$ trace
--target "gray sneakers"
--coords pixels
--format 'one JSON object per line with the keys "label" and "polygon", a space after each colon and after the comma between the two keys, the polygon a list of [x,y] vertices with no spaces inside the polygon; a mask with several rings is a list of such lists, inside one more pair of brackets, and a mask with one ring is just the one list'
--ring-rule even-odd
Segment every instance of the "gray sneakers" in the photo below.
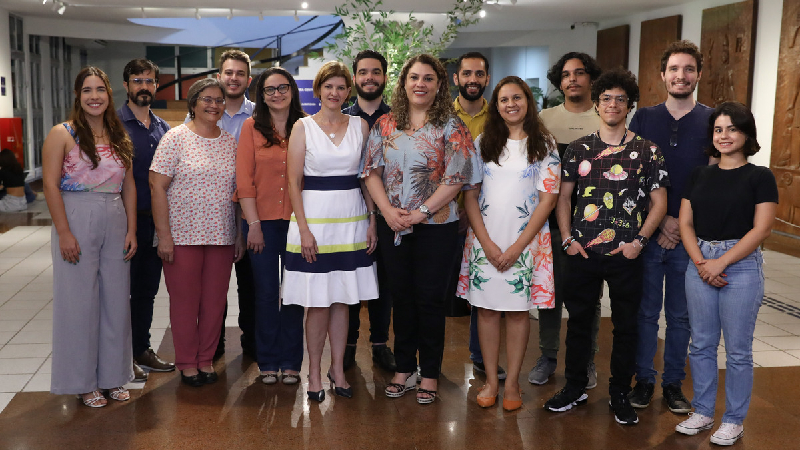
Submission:
{"label": "gray sneakers", "polygon": [[542,385],[546,383],[551,375],[555,373],[557,364],[557,360],[549,358],[543,355],[538,358],[536,365],[529,373],[528,380],[531,384]]}

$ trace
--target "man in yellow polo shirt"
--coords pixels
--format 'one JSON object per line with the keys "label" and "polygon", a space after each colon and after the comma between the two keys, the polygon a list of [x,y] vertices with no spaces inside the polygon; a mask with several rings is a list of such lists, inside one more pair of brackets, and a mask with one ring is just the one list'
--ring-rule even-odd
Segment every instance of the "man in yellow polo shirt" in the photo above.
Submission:
{"label": "man in yellow polo shirt", "polygon": [[[474,141],[481,133],[488,118],[488,103],[483,95],[490,79],[487,57],[478,52],[468,52],[458,58],[458,69],[453,78],[454,83],[459,89],[459,95],[454,102],[455,111],[468,128]],[[484,365],[478,337],[476,308],[471,308],[469,345],[470,355],[474,370],[480,373],[485,373]],[[459,195],[458,201],[461,226],[460,233],[465,235],[468,222],[463,206],[463,196]],[[506,373],[502,367],[498,367],[498,377],[502,380],[506,378]],[[456,278],[460,267],[460,254],[455,268]],[[463,242],[465,237],[461,236]]]}

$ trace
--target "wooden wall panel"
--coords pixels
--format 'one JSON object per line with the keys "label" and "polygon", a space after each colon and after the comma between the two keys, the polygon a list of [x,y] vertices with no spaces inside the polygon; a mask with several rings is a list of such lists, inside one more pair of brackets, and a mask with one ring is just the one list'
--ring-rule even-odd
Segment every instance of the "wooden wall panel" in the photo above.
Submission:
{"label": "wooden wall panel", "polygon": [[777,179],[780,197],[777,216],[774,229],[800,237],[800,0],[784,0],[781,34],[772,143],[771,162],[770,166]]}
{"label": "wooden wall panel", "polygon": [[755,0],[749,0],[744,2],[730,4],[703,10],[700,47],[704,57],[703,74],[698,87],[698,101],[712,107],[725,101],[734,100],[749,106],[751,99],[755,43],[756,13],[757,9]]}
{"label": "wooden wall panel", "polygon": [[619,67],[628,68],[628,62],[630,27],[629,25],[624,25],[597,31],[597,45],[596,60],[603,70],[611,69]]}
{"label": "wooden wall panel", "polygon": [[670,44],[680,39],[682,22],[682,16],[677,15],[641,22],[641,30],[638,79],[640,94],[640,100],[637,107],[646,107],[658,104],[666,100],[667,94],[660,73],[660,61],[665,48]]}

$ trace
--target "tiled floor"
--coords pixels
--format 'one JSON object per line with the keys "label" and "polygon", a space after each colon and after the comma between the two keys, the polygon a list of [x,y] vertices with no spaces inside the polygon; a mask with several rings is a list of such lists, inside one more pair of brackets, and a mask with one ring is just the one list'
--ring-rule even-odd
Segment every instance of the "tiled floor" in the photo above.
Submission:
{"label": "tiled floor", "polygon": [[[389,375],[372,366],[366,345],[359,346],[357,370],[347,373],[358,397],[350,402],[333,398],[320,405],[306,403],[303,388],[268,388],[256,382],[257,367],[235,347],[237,308],[234,280],[229,291],[229,353],[216,365],[223,382],[208,388],[206,396],[180,385],[176,374],[153,374],[147,384],[131,383],[135,399],[128,405],[113,405],[103,420],[73,399],[49,394],[52,317],[52,281],[49,226],[17,226],[0,235],[0,448],[48,448],[57,443],[65,448],[83,448],[82,436],[68,434],[50,441],[36,433],[36,423],[52,436],[68,422],[104,428],[123,442],[106,437],[85,448],[98,448],[113,444],[120,448],[189,448],[204,441],[188,431],[205,426],[214,437],[210,448],[255,446],[263,432],[280,433],[279,448],[315,447],[324,448],[376,448],[392,442],[396,448],[467,448],[485,439],[471,426],[478,423],[511,448],[610,448],[622,443],[628,448],[707,448],[707,436],[680,441],[670,430],[680,420],[658,404],[641,413],[643,424],[627,432],[608,419],[607,397],[602,386],[591,392],[590,406],[565,416],[544,413],[539,405],[563,383],[561,375],[542,388],[524,384],[526,408],[514,415],[477,409],[474,398],[482,383],[467,360],[466,342],[467,318],[448,319],[447,346],[440,390],[445,393],[435,406],[419,409],[412,399],[388,400],[380,392]],[[800,259],[772,251],[765,251],[766,296],[755,332],[754,351],[756,381],[745,446],[757,448],[790,448],[793,441],[783,439],[800,425],[800,395],[792,389],[785,393],[786,383],[800,375],[800,369],[781,368],[800,364]],[[152,330],[154,347],[167,357],[172,354],[166,288],[162,287],[157,298]],[[602,379],[606,379],[610,345],[610,319],[603,319],[598,367]],[[538,355],[537,322],[532,320],[530,345],[523,370],[528,371]],[[346,429],[354,419],[376,439],[359,438],[348,442]],[[141,433],[131,438],[115,422],[129,419]],[[603,436],[580,440],[570,430],[590,429],[593,434],[599,429]],[[253,442],[227,435],[241,428],[252,436]],[[313,428],[318,421],[326,431],[297,431]],[[603,317],[609,316],[608,301],[603,299]],[[160,416],[164,423],[150,423],[150,415]],[[684,391],[691,396],[691,382],[687,379]],[[225,438],[215,444],[216,434],[226,434]],[[724,353],[721,348],[720,363],[724,368]],[[47,219],[29,212],[34,220]],[[366,330],[362,330],[362,342],[366,342]],[[315,436],[330,440],[318,443]]]}

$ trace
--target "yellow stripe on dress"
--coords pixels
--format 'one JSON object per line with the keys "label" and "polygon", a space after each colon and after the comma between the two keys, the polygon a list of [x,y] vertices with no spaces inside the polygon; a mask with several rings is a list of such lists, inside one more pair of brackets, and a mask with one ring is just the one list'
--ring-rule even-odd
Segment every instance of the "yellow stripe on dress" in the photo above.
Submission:
{"label": "yellow stripe on dress", "polygon": [[[357,243],[349,244],[320,245],[318,245],[318,254],[324,254],[346,252],[363,250],[368,248],[366,241]],[[286,251],[293,253],[301,253],[302,245],[292,244],[287,244]]]}
{"label": "yellow stripe on dress", "polygon": [[[368,219],[368,214],[367,214],[357,216],[344,218],[306,218],[306,222],[309,224],[317,224],[340,223],[351,223],[360,221]],[[297,222],[296,218],[293,213],[290,220],[292,222]]]}

